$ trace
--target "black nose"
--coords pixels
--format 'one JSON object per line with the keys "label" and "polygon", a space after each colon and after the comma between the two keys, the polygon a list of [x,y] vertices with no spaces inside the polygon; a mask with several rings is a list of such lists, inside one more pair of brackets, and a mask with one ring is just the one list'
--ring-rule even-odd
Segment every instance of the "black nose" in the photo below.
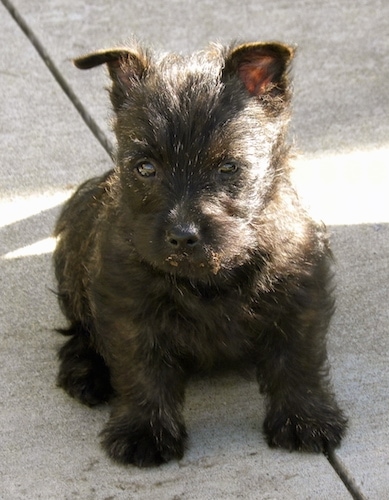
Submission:
{"label": "black nose", "polygon": [[172,228],[167,232],[167,241],[170,246],[175,249],[180,249],[182,250],[194,248],[198,244],[200,240],[199,232],[197,228],[193,225],[183,226],[179,225]]}

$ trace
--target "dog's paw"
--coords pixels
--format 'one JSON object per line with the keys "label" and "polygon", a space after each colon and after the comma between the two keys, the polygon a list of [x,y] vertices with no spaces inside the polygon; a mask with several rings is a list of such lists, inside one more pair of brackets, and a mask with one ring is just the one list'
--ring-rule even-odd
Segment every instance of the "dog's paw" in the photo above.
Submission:
{"label": "dog's paw", "polygon": [[285,448],[291,451],[325,452],[339,445],[346,429],[347,421],[342,412],[337,408],[324,407],[321,412],[316,411],[312,414],[301,412],[289,412],[285,411],[269,412],[264,422],[264,431],[269,447],[280,447]]}
{"label": "dog's paw", "polygon": [[111,421],[101,433],[103,446],[111,458],[121,463],[128,464],[133,464],[139,467],[147,467],[164,463],[174,458],[178,459],[182,458],[184,452],[186,433],[185,428],[183,424],[178,424],[174,426],[175,430],[174,432],[168,430],[157,424],[145,424],[137,425],[133,423]]}

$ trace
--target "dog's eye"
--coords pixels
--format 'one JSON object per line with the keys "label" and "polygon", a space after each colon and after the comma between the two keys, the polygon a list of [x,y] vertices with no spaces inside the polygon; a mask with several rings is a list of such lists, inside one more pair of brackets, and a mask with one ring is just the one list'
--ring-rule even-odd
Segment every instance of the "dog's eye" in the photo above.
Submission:
{"label": "dog's eye", "polygon": [[135,167],[135,168],[138,174],[143,177],[152,177],[156,175],[156,167],[150,162],[145,161],[140,163]]}
{"label": "dog's eye", "polygon": [[221,165],[220,165],[218,170],[220,174],[228,175],[236,173],[238,170],[238,168],[236,164],[231,162],[227,162]]}

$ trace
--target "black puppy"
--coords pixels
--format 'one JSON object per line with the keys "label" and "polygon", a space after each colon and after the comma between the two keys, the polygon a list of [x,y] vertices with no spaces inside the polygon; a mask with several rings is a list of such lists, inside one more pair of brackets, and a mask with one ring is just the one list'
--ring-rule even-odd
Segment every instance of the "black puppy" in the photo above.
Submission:
{"label": "black puppy", "polygon": [[330,253],[324,228],[314,223],[302,209],[289,180],[285,133],[289,115],[290,90],[288,72],[294,49],[278,43],[253,43],[225,48],[215,45],[191,56],[167,55],[158,57],[138,47],[120,48],[95,53],[75,60],[76,66],[85,70],[106,62],[112,81],[110,95],[115,114],[117,145],[115,169],[82,185],[66,205],[56,227],[58,245],[54,256],[60,304],[71,325],[65,333],[72,336],[60,350],[59,385],[84,403],[94,405],[114,395],[112,415],[103,432],[103,444],[110,456],[121,462],[145,465],[164,462],[183,455],[186,432],[182,416],[185,387],[190,373],[224,364],[249,363],[256,367],[260,390],[268,397],[264,429],[269,445],[295,450],[320,451],[339,444],[347,423],[329,389],[325,336],[334,303],[331,293]]}

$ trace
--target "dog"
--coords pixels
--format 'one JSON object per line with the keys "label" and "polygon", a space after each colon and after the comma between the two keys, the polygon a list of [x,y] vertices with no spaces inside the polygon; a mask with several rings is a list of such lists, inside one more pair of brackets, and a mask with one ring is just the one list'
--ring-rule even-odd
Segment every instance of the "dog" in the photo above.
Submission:
{"label": "dog", "polygon": [[67,202],[56,225],[57,246],[54,255],[59,303],[70,325],[62,333],[70,336],[59,352],[58,385],[81,402],[92,406],[112,399],[112,414],[102,433],[102,446],[115,461],[141,466],[157,465],[183,456],[187,434],[182,414],[186,384],[192,373],[241,363],[255,367],[260,390],[266,397],[266,416],[262,427],[269,446],[323,453],[340,444],[347,422],[332,393],[326,349],[326,332],[334,309],[332,256],[324,226],[313,221],[302,207],[290,181],[286,132],[290,116],[291,85],[290,69],[295,49],[279,42],[259,42],[222,46],[215,44],[191,55],[157,54],[137,44],[100,51],[75,59],[76,68],[87,69],[106,64],[111,78],[110,98],[113,106],[116,139],[115,168],[100,177],[86,181]]}

